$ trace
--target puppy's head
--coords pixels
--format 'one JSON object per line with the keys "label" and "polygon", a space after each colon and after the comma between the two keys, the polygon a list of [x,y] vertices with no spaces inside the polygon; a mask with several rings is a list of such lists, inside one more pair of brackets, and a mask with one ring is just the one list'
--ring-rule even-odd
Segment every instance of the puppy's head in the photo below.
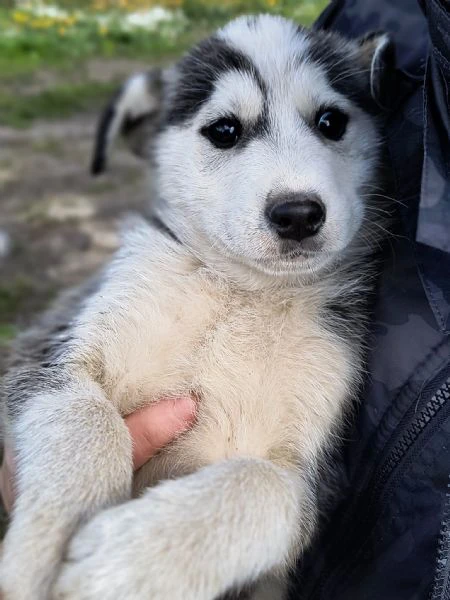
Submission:
{"label": "puppy's head", "polygon": [[118,131],[122,131],[144,155],[153,158],[158,199],[154,207],[168,226],[207,263],[221,259],[273,276],[302,279],[320,274],[340,259],[356,242],[366,215],[367,190],[374,182],[380,154],[380,138],[376,117],[383,100],[383,85],[392,57],[392,47],[386,35],[374,35],[358,41],[347,41],[336,35],[319,31],[308,31],[278,16],[240,17],[196,47],[169,71],[135,76],[125,85],[103,117],[99,130],[93,168],[98,172],[104,167],[107,146]]}

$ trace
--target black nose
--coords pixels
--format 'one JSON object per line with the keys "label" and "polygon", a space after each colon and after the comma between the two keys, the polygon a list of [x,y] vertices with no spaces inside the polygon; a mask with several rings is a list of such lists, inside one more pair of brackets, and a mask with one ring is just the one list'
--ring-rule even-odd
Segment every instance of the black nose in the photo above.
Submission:
{"label": "black nose", "polygon": [[325,207],[317,196],[313,194],[306,195],[300,194],[287,194],[274,199],[273,197],[270,204],[266,210],[266,215],[271,225],[276,231],[281,238],[300,241],[317,233],[325,221]]}

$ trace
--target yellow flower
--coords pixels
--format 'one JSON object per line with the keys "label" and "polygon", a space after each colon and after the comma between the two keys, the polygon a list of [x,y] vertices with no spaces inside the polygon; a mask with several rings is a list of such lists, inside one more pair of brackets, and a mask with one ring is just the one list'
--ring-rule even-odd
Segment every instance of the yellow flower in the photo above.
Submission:
{"label": "yellow flower", "polygon": [[99,28],[99,34],[102,36],[106,36],[108,32],[108,28],[104,25],[100,25]]}
{"label": "yellow flower", "polygon": [[42,29],[47,29],[52,27],[55,23],[54,19],[47,17],[39,17],[30,23],[33,28]]}
{"label": "yellow flower", "polygon": [[63,36],[65,35],[66,31],[67,30],[63,27],[60,27],[59,30],[58,29],[60,35]]}
{"label": "yellow flower", "polygon": [[104,1],[106,0],[94,0],[93,5],[94,10],[99,11],[105,10],[107,7],[107,3]]}
{"label": "yellow flower", "polygon": [[28,21],[29,21],[29,15],[28,15],[25,13],[19,11],[15,11],[12,16],[13,20],[18,23],[20,24],[25,23]]}

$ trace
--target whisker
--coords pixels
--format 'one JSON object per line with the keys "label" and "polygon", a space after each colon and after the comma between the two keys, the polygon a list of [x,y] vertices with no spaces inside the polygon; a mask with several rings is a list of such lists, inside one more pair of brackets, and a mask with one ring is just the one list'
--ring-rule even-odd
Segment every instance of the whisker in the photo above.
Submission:
{"label": "whisker", "polygon": [[363,69],[358,69],[360,70],[353,69],[355,70],[349,70],[345,72],[341,73],[330,81],[330,85],[331,84],[337,83],[353,76],[365,73],[367,73],[367,70]]}

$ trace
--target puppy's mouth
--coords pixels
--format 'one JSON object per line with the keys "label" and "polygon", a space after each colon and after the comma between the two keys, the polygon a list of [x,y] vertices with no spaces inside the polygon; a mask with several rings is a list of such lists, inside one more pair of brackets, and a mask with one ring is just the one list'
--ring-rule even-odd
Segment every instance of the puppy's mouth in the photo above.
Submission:
{"label": "puppy's mouth", "polygon": [[293,260],[300,259],[316,258],[320,255],[326,254],[323,243],[319,239],[312,238],[299,242],[288,240],[280,240],[278,251],[278,255],[283,259]]}
{"label": "puppy's mouth", "polygon": [[247,256],[248,259],[255,264],[269,267],[272,266],[276,268],[281,265],[288,266],[290,269],[301,268],[303,264],[308,270],[314,265],[318,265],[324,261],[326,262],[333,254],[331,251],[326,251],[323,240],[308,240],[307,243],[290,240],[277,240],[275,244],[273,242],[262,248],[260,252],[256,251],[251,257]]}
{"label": "puppy's mouth", "polygon": [[292,251],[274,254],[270,256],[263,256],[255,258],[255,262],[260,263],[266,264],[287,263],[291,263],[308,262],[318,260],[322,253],[318,252],[305,251],[299,250],[295,250],[297,251]]}
{"label": "puppy's mouth", "polygon": [[322,273],[324,269],[328,269],[336,260],[339,254],[330,250],[326,250],[320,242],[317,243],[315,248],[306,248],[301,244],[295,242],[283,241],[276,250],[258,257],[254,262],[255,267],[267,273],[308,276],[314,278]]}
{"label": "puppy's mouth", "polygon": [[266,267],[272,266],[276,268],[278,266],[284,265],[291,269],[302,268],[303,266],[308,269],[327,261],[330,255],[330,253],[320,250],[312,250],[303,248],[298,245],[294,247],[278,249],[270,253],[264,254],[256,258],[255,262]]}
{"label": "puppy's mouth", "polygon": [[291,240],[276,240],[272,236],[265,238],[264,243],[255,244],[253,252],[244,254],[241,250],[219,238],[213,238],[210,245],[220,254],[239,264],[274,277],[283,276],[299,276],[309,278],[316,278],[333,260],[334,252],[324,250],[324,241],[317,238],[313,240],[308,240],[308,244],[301,243]]}
{"label": "puppy's mouth", "polygon": [[307,250],[299,248],[281,252],[278,256],[279,259],[284,260],[293,260],[291,261],[302,260],[317,259],[318,257],[323,255],[323,251],[315,251]]}

